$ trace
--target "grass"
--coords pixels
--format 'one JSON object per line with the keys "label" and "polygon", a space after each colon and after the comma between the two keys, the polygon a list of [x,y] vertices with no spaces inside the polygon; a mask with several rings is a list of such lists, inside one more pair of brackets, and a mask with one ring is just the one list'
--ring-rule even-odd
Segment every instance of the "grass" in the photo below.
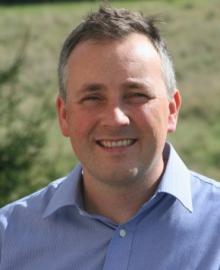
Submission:
{"label": "grass", "polygon": [[[159,14],[165,19],[166,23],[161,25],[162,32],[166,39],[174,60],[177,73],[178,84],[183,97],[183,104],[177,132],[169,137],[189,167],[215,178],[220,179],[220,126],[219,122],[220,114],[220,105],[219,82],[220,66],[219,62],[220,56],[220,41],[219,18],[220,2],[216,0],[207,1],[203,0],[188,1],[154,0],[150,1],[113,1],[112,5],[118,7],[125,7],[141,11],[146,14]],[[16,91],[31,92],[24,101],[23,106],[28,110],[36,110],[36,113],[41,113],[37,108],[43,101],[47,101],[45,110],[50,110],[51,118],[45,123],[48,135],[47,140],[47,145],[43,153],[43,157],[50,160],[51,167],[56,169],[57,177],[65,174],[72,168],[76,161],[70,149],[69,142],[61,136],[55,115],[54,104],[58,89],[56,76],[59,51],[66,36],[88,11],[97,9],[99,2],[84,2],[80,3],[9,6],[0,6],[0,55],[1,59],[0,70],[10,65],[13,61],[22,45],[24,35],[28,34],[28,43],[25,52],[25,62],[17,81]],[[50,181],[42,173],[38,180],[43,185],[46,181]],[[33,171],[38,172],[43,168],[33,163]]]}

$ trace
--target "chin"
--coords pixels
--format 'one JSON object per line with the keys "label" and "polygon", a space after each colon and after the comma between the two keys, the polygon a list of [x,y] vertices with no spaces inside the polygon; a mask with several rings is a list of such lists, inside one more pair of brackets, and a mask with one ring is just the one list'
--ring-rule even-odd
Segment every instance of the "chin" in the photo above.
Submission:
{"label": "chin", "polygon": [[104,182],[110,185],[117,185],[117,186],[133,183],[137,180],[138,176],[138,169],[136,168],[132,169],[120,170],[115,169],[114,171],[110,172],[109,170],[107,176],[106,173],[101,175],[100,180],[101,178],[103,183]]}

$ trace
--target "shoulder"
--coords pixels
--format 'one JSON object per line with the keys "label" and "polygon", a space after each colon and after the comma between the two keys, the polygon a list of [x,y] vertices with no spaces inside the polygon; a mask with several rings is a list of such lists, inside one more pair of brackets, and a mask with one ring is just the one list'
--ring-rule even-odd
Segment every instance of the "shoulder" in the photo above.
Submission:
{"label": "shoulder", "polygon": [[40,220],[45,219],[45,213],[52,211],[53,213],[57,209],[69,204],[71,197],[71,202],[73,205],[73,193],[74,185],[77,185],[77,180],[80,180],[81,171],[81,167],[82,166],[78,165],[66,176],[58,179],[52,182],[47,186],[38,191],[27,196],[21,199],[11,203],[7,205],[0,209],[0,237],[6,230],[10,226],[17,226],[18,222],[25,221],[25,224],[31,224],[35,223],[38,224]]}
{"label": "shoulder", "polygon": [[220,216],[220,182],[195,172],[191,171],[191,178],[192,196],[194,203],[199,202],[197,203],[204,207],[203,209],[207,209],[211,210],[211,209],[219,212],[219,218]]}
{"label": "shoulder", "polygon": [[8,204],[0,209],[0,233],[6,229],[8,224],[11,219],[15,220],[17,215],[19,219],[33,216],[42,214],[48,202],[51,198],[56,190],[59,186],[65,179],[65,177],[63,177],[52,182],[47,186],[23,198]]}
{"label": "shoulder", "polygon": [[199,188],[204,188],[211,191],[219,193],[220,196],[220,182],[217,181],[213,179],[198,173],[193,171],[190,171],[192,181],[192,185],[194,185]]}

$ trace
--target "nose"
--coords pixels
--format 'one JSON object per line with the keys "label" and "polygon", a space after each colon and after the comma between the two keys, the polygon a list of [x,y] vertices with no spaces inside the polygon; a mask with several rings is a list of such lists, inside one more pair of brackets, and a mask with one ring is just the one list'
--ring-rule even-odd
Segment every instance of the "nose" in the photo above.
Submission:
{"label": "nose", "polygon": [[103,113],[102,118],[102,122],[103,126],[114,127],[121,126],[125,126],[129,125],[130,121],[130,119],[127,112],[122,108],[119,106],[114,106],[110,107],[110,105]]}

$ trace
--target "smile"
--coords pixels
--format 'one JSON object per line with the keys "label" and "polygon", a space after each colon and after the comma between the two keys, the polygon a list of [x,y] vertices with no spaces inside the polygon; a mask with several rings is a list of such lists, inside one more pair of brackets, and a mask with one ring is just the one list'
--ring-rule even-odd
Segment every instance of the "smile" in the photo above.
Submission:
{"label": "smile", "polygon": [[136,141],[135,139],[123,139],[119,140],[100,140],[97,142],[100,146],[108,148],[110,148],[125,147],[133,145]]}

